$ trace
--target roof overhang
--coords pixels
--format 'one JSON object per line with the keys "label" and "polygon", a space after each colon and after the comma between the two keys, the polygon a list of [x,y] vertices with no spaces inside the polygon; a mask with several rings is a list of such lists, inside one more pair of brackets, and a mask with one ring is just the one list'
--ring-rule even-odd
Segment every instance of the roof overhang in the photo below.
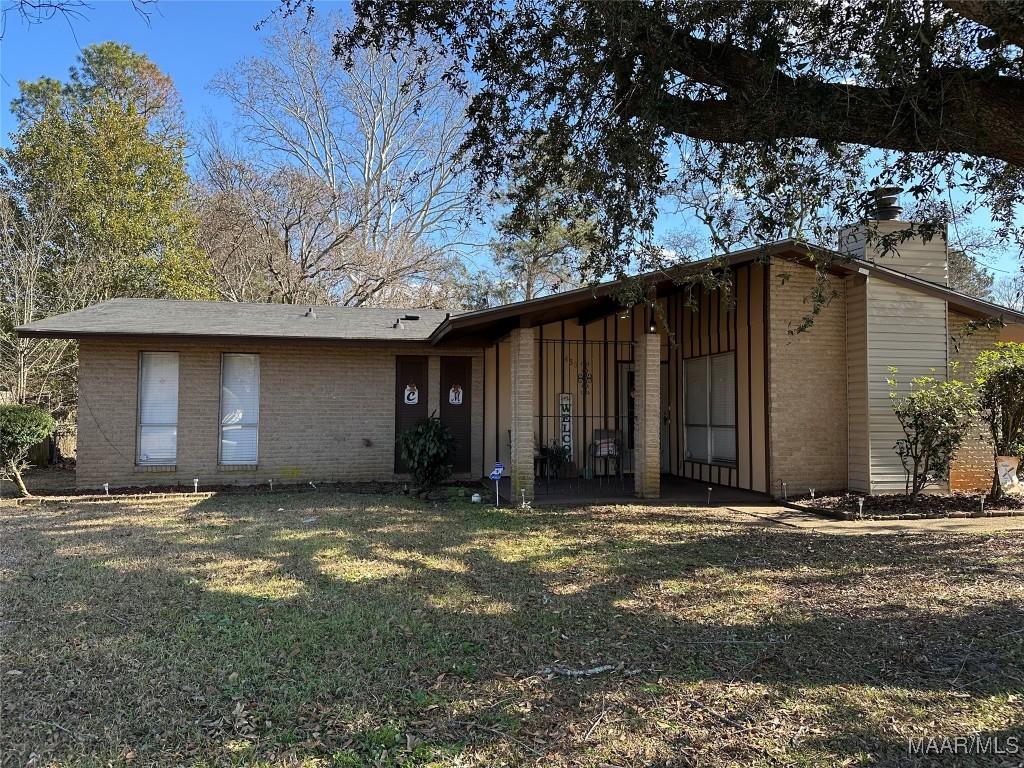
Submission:
{"label": "roof overhang", "polygon": [[909,287],[920,292],[946,300],[951,307],[969,316],[1024,324],[1024,314],[950,289],[896,270],[810,243],[796,240],[784,240],[719,257],[678,265],[660,271],[602,283],[545,297],[462,314],[445,319],[429,337],[432,344],[473,341],[485,343],[502,337],[517,327],[534,327],[554,322],[576,319],[584,323],[624,311],[617,295],[628,279],[645,283],[650,299],[659,298],[678,290],[688,277],[703,270],[732,269],[745,264],[768,261],[773,256],[811,265],[821,261],[827,261],[831,273],[840,276],[858,273]]}

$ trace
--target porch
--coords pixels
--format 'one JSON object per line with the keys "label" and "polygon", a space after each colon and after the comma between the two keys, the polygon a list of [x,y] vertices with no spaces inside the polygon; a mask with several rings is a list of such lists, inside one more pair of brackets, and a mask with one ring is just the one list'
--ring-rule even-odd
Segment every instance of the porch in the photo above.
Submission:
{"label": "porch", "polygon": [[[533,506],[560,506],[606,504],[635,504],[637,500],[632,475],[624,475],[621,479],[600,477],[588,479],[582,478],[535,479]],[[711,488],[711,506],[732,505],[756,506],[773,503],[771,498],[766,494],[719,485],[704,483],[664,473],[660,478],[660,495],[655,499],[644,500],[645,504],[699,507],[708,505],[708,492]],[[498,483],[502,504],[514,505],[520,503],[521,499],[513,499],[511,478],[506,476]],[[493,504],[493,483],[486,483],[488,492],[482,493],[484,503]]]}
{"label": "porch", "polygon": [[[495,464],[502,464],[512,495],[538,501],[673,496],[705,500],[708,486],[768,492],[767,373],[764,316],[766,282],[762,267],[747,267],[734,274],[735,296],[691,286],[674,286],[644,304],[615,309],[606,303],[572,304],[559,313],[549,309],[534,316],[526,310],[515,316],[516,326],[495,327],[484,353],[484,477]],[[695,484],[673,484],[670,479],[692,480]]]}

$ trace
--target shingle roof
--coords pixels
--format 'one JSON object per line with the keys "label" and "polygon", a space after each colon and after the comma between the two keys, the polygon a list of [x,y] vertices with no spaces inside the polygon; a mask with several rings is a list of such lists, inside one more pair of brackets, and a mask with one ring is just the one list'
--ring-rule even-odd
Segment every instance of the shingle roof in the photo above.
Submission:
{"label": "shingle roof", "polygon": [[[79,310],[34,322],[16,329],[19,335],[67,338],[100,335],[143,335],[341,340],[360,341],[425,341],[447,315],[445,310],[323,306],[313,306],[316,318],[306,317],[308,306],[302,305],[139,299],[114,299]],[[395,327],[396,320],[408,316],[418,316],[417,320],[403,320],[400,327]]]}

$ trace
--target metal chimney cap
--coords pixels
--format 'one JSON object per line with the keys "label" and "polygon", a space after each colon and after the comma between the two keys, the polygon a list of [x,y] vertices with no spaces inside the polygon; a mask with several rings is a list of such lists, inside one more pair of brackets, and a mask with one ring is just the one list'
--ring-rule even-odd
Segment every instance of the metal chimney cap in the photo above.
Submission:
{"label": "metal chimney cap", "polygon": [[315,319],[317,317],[313,307],[309,307],[307,311],[304,316],[308,318]]}
{"label": "metal chimney cap", "polygon": [[870,191],[870,195],[874,200],[870,212],[874,220],[897,220],[902,209],[898,201],[898,195],[903,192],[902,188],[895,186],[883,186]]}

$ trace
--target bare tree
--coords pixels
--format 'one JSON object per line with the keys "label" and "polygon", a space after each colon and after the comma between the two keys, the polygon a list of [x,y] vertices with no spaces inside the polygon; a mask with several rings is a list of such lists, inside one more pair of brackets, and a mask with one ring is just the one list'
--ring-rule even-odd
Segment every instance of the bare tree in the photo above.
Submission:
{"label": "bare tree", "polygon": [[1001,305],[1024,313],[1024,272],[1010,276],[1006,276],[996,281],[992,294],[993,301]]}
{"label": "bare tree", "polygon": [[[332,53],[332,33],[338,22],[330,17],[303,26],[294,19],[280,21],[267,39],[267,56],[243,61],[233,70],[216,78],[211,87],[234,103],[241,124],[240,139],[248,149],[247,163],[267,179],[294,173],[331,191],[336,207],[322,214],[333,219],[334,229],[347,234],[332,252],[334,278],[325,298],[350,305],[422,302],[426,283],[449,276],[456,255],[453,248],[465,229],[469,198],[461,167],[454,157],[464,134],[464,103],[441,80],[444,62],[433,66],[420,63],[411,49],[361,52],[347,69]],[[232,246],[239,255],[245,254],[244,242]]]}
{"label": "bare tree", "polygon": [[15,327],[58,313],[80,308],[90,301],[88,269],[93,261],[54,247],[60,229],[65,223],[60,204],[53,198],[36,206],[30,214],[20,207],[15,196],[5,189],[0,201],[0,391],[6,391],[15,403],[44,405],[59,420],[69,418],[73,412],[75,399],[74,378],[77,363],[73,341],[63,340],[17,338],[14,331]]}

